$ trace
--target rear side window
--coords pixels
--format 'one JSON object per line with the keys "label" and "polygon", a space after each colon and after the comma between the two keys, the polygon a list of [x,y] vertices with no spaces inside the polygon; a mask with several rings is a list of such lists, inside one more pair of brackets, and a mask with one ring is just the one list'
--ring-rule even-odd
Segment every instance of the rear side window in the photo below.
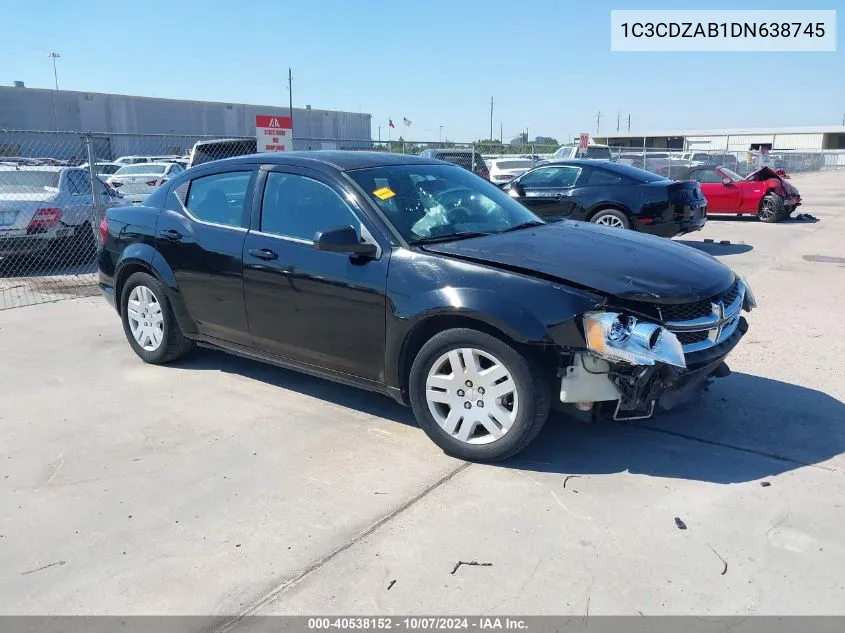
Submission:
{"label": "rear side window", "polygon": [[589,186],[605,186],[626,184],[626,179],[624,179],[622,175],[600,169],[593,168],[589,176],[586,184]]}
{"label": "rear side window", "polygon": [[89,173],[78,170],[72,170],[67,173],[68,187],[71,194],[80,194],[91,193],[89,182]]}
{"label": "rear side window", "polygon": [[609,147],[598,147],[588,146],[586,153],[586,158],[593,159],[598,159],[611,160],[611,153]]}
{"label": "rear side window", "polygon": [[185,206],[199,220],[210,223],[233,227],[243,226],[243,215],[249,184],[252,174],[248,172],[226,172],[198,178],[191,181]]}
{"label": "rear side window", "polygon": [[260,231],[266,233],[313,242],[317,233],[348,225],[358,228],[360,223],[348,205],[332,188],[316,180],[302,176],[278,172],[270,172],[267,177],[262,206]]}

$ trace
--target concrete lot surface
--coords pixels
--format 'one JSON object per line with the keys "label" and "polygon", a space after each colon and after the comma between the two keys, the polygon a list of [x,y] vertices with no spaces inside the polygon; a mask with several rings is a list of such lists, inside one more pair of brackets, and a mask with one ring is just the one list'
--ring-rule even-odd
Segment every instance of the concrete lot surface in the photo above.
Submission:
{"label": "concrete lot surface", "polygon": [[749,316],[750,331],[729,360],[733,375],[715,383],[700,403],[640,425],[585,425],[554,416],[534,445],[517,458],[496,466],[471,465],[446,457],[415,426],[410,412],[386,398],[207,350],[178,365],[146,366],[131,352],[115,314],[97,297],[0,311],[0,614],[215,614],[224,622],[243,614],[845,614],[845,379],[841,325],[844,309],[845,173],[823,173],[794,178],[816,223],[763,224],[743,219],[711,220],[704,231],[682,240],[712,253],[747,276],[761,306]]}

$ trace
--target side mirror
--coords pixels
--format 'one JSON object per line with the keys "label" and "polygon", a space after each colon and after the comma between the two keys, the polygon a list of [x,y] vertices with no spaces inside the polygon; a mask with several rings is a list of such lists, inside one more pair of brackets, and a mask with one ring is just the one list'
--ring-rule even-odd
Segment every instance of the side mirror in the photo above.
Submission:
{"label": "side mirror", "polygon": [[361,241],[356,230],[351,226],[347,225],[318,233],[315,237],[314,244],[314,249],[322,251],[344,253],[367,257],[374,257],[377,253],[377,248],[374,244]]}
{"label": "side mirror", "polygon": [[723,185],[728,186],[732,184],[734,182],[729,178],[726,177],[721,179],[721,181]]}
{"label": "side mirror", "polygon": [[507,184],[507,192],[509,196],[516,198],[525,197],[525,188],[518,182],[512,182]]}

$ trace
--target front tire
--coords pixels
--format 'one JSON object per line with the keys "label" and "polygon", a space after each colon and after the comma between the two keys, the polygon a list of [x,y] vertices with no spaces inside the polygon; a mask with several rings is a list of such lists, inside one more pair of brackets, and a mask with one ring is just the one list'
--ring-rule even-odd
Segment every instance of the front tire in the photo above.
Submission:
{"label": "front tire", "polygon": [[630,222],[627,216],[621,211],[614,209],[601,209],[589,220],[594,223],[612,228],[630,229]]}
{"label": "front tire", "polygon": [[420,350],[413,362],[409,382],[410,400],[416,419],[429,438],[448,454],[468,461],[489,462],[503,460],[523,450],[537,435],[548,417],[550,405],[550,386],[536,358],[488,334],[475,330],[462,328],[443,331],[431,338]]}
{"label": "front tire", "polygon": [[133,350],[143,361],[153,364],[164,364],[183,357],[193,349],[193,343],[183,335],[176,320],[164,287],[157,279],[148,273],[138,272],[131,275],[124,285],[121,295],[121,317],[126,337]]}
{"label": "front tire", "polygon": [[784,217],[784,201],[781,196],[774,192],[770,192],[761,200],[758,215],[759,220],[766,223],[773,223],[781,221]]}

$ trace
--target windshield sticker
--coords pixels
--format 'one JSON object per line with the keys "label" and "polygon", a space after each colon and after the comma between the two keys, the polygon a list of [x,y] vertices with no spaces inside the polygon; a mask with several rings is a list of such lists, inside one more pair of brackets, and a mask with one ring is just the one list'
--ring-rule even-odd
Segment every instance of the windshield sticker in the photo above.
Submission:
{"label": "windshield sticker", "polygon": [[386,200],[395,196],[397,194],[388,187],[384,187],[374,190],[372,194],[382,200]]}

